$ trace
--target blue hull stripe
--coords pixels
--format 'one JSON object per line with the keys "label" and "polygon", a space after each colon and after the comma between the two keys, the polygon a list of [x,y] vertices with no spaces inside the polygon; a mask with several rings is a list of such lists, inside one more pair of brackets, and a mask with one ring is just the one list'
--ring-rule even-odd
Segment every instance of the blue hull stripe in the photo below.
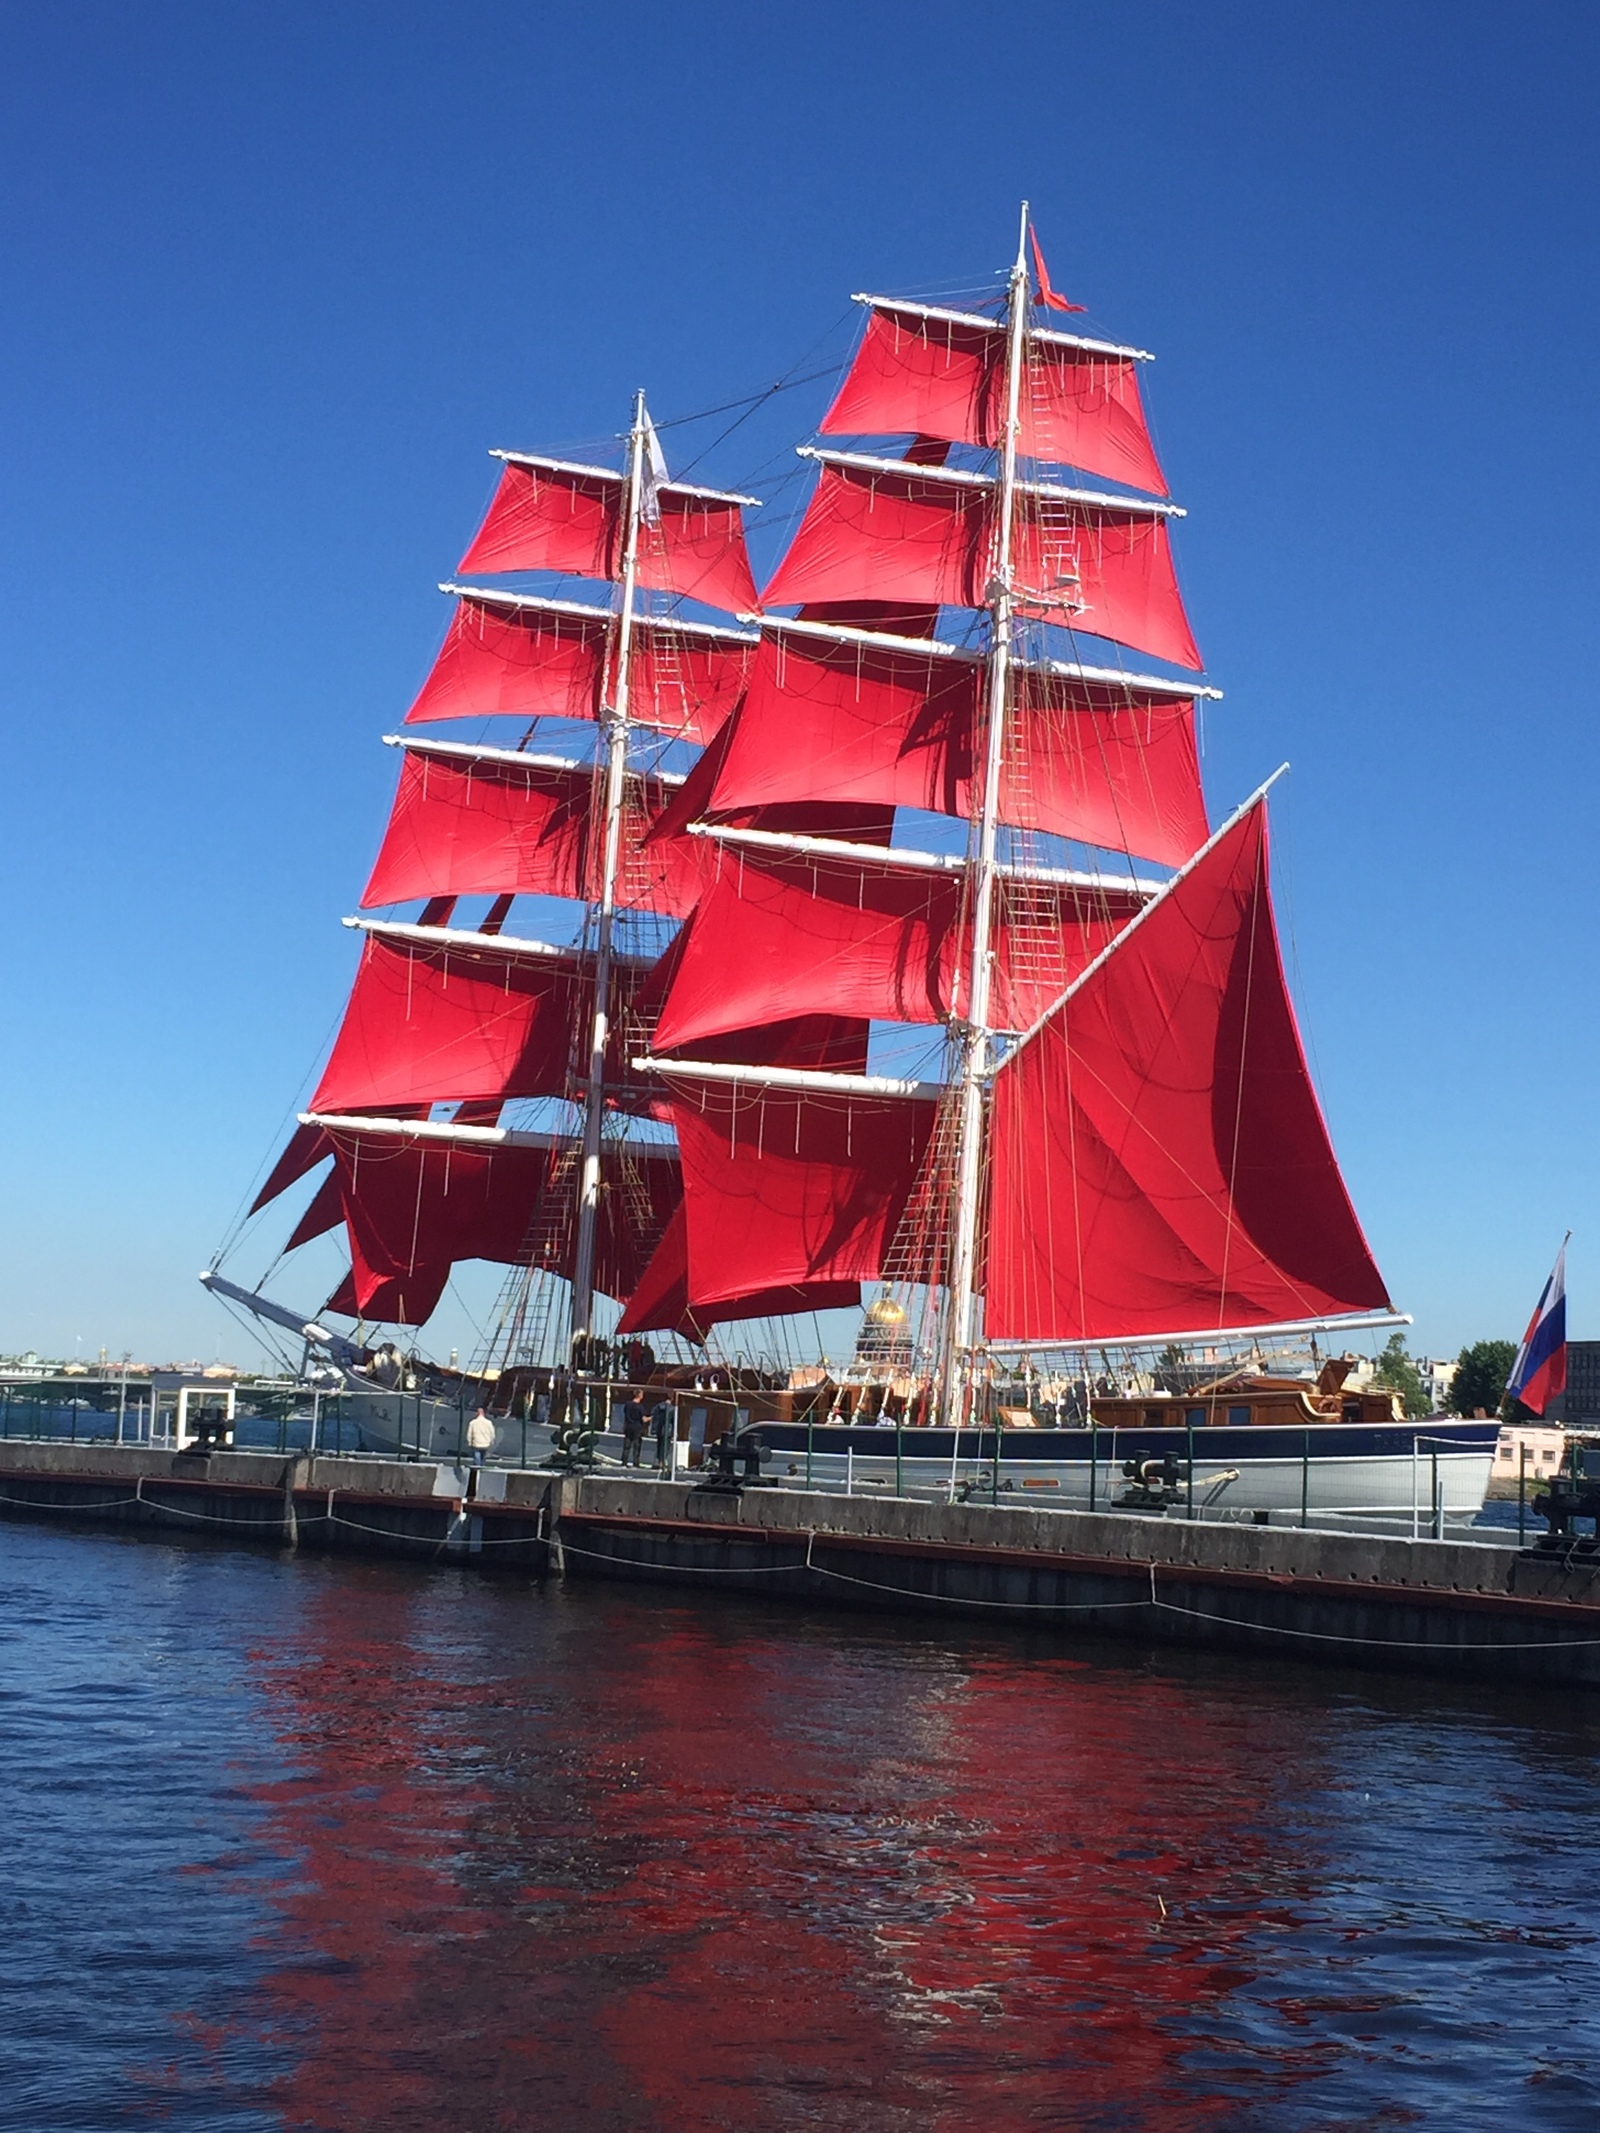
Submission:
{"label": "blue hull stripe", "polygon": [[[1325,1425],[1302,1428],[1202,1426],[1192,1431],[1195,1458],[1234,1464],[1303,1459],[1309,1437],[1312,1458],[1410,1457],[1414,1444],[1420,1460],[1460,1453],[1492,1453],[1498,1440],[1499,1422],[1477,1420],[1388,1427]],[[1102,1461],[1136,1454],[1188,1456],[1189,1434],[1183,1427],[1109,1429],[1002,1429],[1000,1459],[1025,1463],[1089,1461],[1091,1446]],[[909,1427],[900,1432],[901,1455],[923,1459],[993,1459],[995,1430],[962,1429],[957,1452],[950,1429]],[[892,1427],[817,1424],[810,1433],[813,1451],[894,1456],[896,1437]],[[754,1425],[772,1450],[790,1453],[805,1450],[808,1434],[806,1424],[763,1421]]]}

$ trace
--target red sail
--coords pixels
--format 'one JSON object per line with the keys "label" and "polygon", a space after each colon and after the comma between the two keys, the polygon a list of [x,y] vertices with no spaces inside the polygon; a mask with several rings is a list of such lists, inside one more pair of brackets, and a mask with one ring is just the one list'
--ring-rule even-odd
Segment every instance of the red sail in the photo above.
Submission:
{"label": "red sail", "polygon": [[[822,433],[888,436],[910,432],[983,447],[1000,445],[1005,417],[1005,327],[988,321],[928,317],[875,304],[853,365],[821,425]],[[1140,399],[1136,361],[1118,352],[1047,334],[1030,333],[1019,401],[1021,455],[1066,465],[1165,496],[1166,485],[1149,437]]]}
{"label": "red sail", "polygon": [[[708,887],[676,946],[674,974],[654,1037],[658,1050],[680,1049],[709,1035],[826,1011],[913,1023],[939,1023],[960,1005],[967,958],[962,877],[809,855],[727,850],[708,875]],[[1126,894],[1007,882],[1002,888],[998,955],[991,1018],[997,1027],[1024,1028],[1038,1018],[1138,906]]]}
{"label": "red sail", "polygon": [[[540,1220],[545,1197],[552,1190],[570,1200],[571,1184],[552,1150],[514,1146],[490,1149],[391,1140],[333,1133],[359,1297],[363,1276],[426,1277],[458,1260],[481,1259],[512,1265],[544,1264],[569,1275],[570,1240],[552,1251],[549,1235],[573,1227]],[[597,1242],[597,1284],[607,1295],[625,1296],[637,1286],[648,1256],[680,1198],[679,1165],[671,1149],[622,1150],[610,1145],[602,1153],[601,1217]],[[368,1316],[390,1316],[368,1306]]]}
{"label": "red sail", "polygon": [[562,1094],[566,1086],[574,1034],[584,1011],[589,984],[575,957],[518,957],[485,949],[428,945],[368,936],[342,1027],[310,1108],[335,1113],[459,1099]]}
{"label": "red sail", "polygon": [[249,1212],[253,1216],[329,1156],[331,1148],[322,1129],[317,1126],[297,1124],[267,1179],[252,1203]]}
{"label": "red sail", "polygon": [[[588,768],[564,769],[494,758],[438,755],[408,749],[387,833],[361,903],[369,908],[440,895],[520,893],[584,899],[598,895],[602,840],[595,834],[594,775]],[[678,789],[651,778],[630,778],[618,902],[683,917],[698,895],[701,855],[694,841],[664,837],[647,845],[644,838]]]}
{"label": "red sail", "polygon": [[702,1084],[691,1091],[674,1089],[672,1106],[682,1165],[688,1238],[689,1306],[695,1310],[771,1288],[876,1278],[916,1179],[934,1123],[935,1104],[913,1100],[826,1097]]}
{"label": "red sail", "polygon": [[[805,793],[785,804],[737,814],[739,826],[830,836],[858,843],[890,844],[894,826],[893,804],[880,803],[820,805]],[[730,746],[740,714],[737,710],[718,732],[649,827],[646,840],[653,846],[684,839],[689,825],[703,818],[711,807],[720,768]]]}
{"label": "red sail", "polygon": [[[462,573],[546,570],[612,580],[621,576],[621,528],[625,494],[624,477],[606,470],[508,463],[484,521],[458,568]],[[740,505],[736,502],[667,484],[656,490],[660,519],[639,529],[638,582],[642,588],[664,591],[735,612],[747,612],[756,606],[756,593],[746,553]]]}
{"label": "red sail", "polygon": [[[729,727],[707,811],[724,814],[806,799],[910,806],[970,819],[978,806],[973,784],[973,746],[988,679],[980,662],[784,633],[765,640],[752,668],[746,699]],[[1015,711],[998,802],[1002,821],[1175,865],[1182,864],[1208,836],[1190,700],[1022,668],[1015,673]]]}
{"label": "red sail", "polygon": [[[992,560],[993,489],[983,485],[856,467],[823,465],[819,486],[791,545],[763,598],[765,606],[867,599],[975,607],[985,605]],[[1178,592],[1165,520],[1135,507],[1078,504],[1026,490],[1019,492],[1014,563],[1024,609],[1192,670],[1202,665]]]}
{"label": "red sail", "polygon": [[[599,716],[611,615],[565,607],[508,607],[463,597],[435,664],[406,718],[411,723],[502,715],[526,721],[542,716],[593,720]],[[699,745],[708,741],[738,699],[753,646],[728,634],[635,618],[628,712],[633,719]]]}
{"label": "red sail", "polygon": [[783,1286],[723,1300],[692,1311],[688,1299],[687,1220],[680,1202],[616,1329],[619,1335],[666,1330],[699,1342],[712,1325],[730,1321],[859,1306],[861,1293],[858,1281],[817,1283],[801,1286]]}
{"label": "red sail", "polygon": [[[322,1181],[283,1247],[284,1252],[292,1251],[337,1227],[344,1219],[343,1195],[336,1167]],[[330,1152],[325,1146],[324,1153]]]}
{"label": "red sail", "polygon": [[365,1266],[352,1246],[352,1269],[324,1306],[325,1311],[383,1324],[421,1325],[429,1318],[439,1302],[452,1270],[448,1263],[422,1267],[404,1274],[383,1273]]}
{"label": "red sail", "polygon": [[1269,899],[1264,805],[1257,805],[1166,898],[1121,949],[1000,1068],[994,1091],[986,1320],[990,1340],[1107,1340],[1285,1321],[1385,1306],[1388,1299],[1343,1185],[1306,1065],[1284,979]]}

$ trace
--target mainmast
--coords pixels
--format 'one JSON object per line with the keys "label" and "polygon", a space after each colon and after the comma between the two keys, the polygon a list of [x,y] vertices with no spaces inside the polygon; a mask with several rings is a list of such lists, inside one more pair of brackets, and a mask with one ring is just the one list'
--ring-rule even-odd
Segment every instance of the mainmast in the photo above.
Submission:
{"label": "mainmast", "polygon": [[999,794],[1009,708],[1014,604],[1013,549],[1020,401],[1029,306],[1029,280],[1026,258],[1029,203],[1022,203],[1018,251],[1009,279],[1005,387],[1005,416],[1000,448],[994,567],[987,589],[990,620],[984,765],[971,878],[971,920],[966,1017],[960,1040],[956,1190],[949,1253],[948,1302],[941,1359],[939,1408],[944,1421],[957,1425],[964,1417],[973,1340],[974,1289],[983,1176],[985,1085],[994,1065],[989,1017],[993,964]]}
{"label": "mainmast", "polygon": [[603,711],[606,757],[603,857],[597,914],[593,1015],[585,1102],[572,1293],[571,1333],[574,1345],[592,1332],[596,1246],[600,1206],[601,1152],[617,883],[628,763],[630,674],[647,429],[645,393],[637,393],[629,443],[621,583],[621,602],[609,688]]}

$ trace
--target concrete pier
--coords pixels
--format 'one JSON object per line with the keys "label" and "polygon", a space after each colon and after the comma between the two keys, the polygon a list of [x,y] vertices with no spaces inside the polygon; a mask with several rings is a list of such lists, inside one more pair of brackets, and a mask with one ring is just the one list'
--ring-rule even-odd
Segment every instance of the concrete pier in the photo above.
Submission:
{"label": "concrete pier", "polygon": [[0,1516],[63,1519],[97,1527],[116,1526],[321,1552],[477,1561],[484,1558],[496,1568],[544,1571],[551,1510],[549,1473],[482,1469],[451,1464],[248,1452],[174,1453],[151,1447],[13,1440],[0,1445]]}
{"label": "concrete pier", "polygon": [[1411,1540],[1134,1515],[817,1494],[762,1486],[724,1495],[680,1481],[381,1460],[249,1453],[176,1454],[140,1447],[14,1441],[0,1445],[0,1515],[205,1535],[228,1542],[463,1564],[482,1570],[649,1581],[795,1602],[1019,1623],[1052,1631],[1411,1669],[1449,1676],[1600,1688],[1600,1554],[1563,1558],[1474,1542]]}
{"label": "concrete pier", "polygon": [[642,1578],[873,1609],[1028,1623],[1061,1631],[1415,1669],[1440,1674],[1600,1687],[1600,1557],[1564,1562],[1476,1542],[1418,1541],[1143,1516],[812,1495],[767,1488],[721,1497],[680,1484],[585,1476],[563,1481],[557,1520],[566,1574]]}

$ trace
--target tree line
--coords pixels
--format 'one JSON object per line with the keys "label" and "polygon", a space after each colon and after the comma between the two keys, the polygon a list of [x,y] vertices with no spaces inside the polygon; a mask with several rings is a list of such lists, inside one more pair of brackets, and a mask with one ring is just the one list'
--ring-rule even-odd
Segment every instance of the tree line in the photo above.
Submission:
{"label": "tree line", "polygon": [[[1505,1388],[1517,1351],[1514,1341],[1490,1339],[1470,1344],[1461,1349],[1449,1395],[1449,1412],[1468,1418],[1480,1413],[1492,1417],[1504,1411],[1507,1421],[1537,1420],[1521,1401],[1507,1398]],[[1397,1331],[1390,1337],[1375,1367],[1374,1382],[1401,1394],[1408,1417],[1422,1417],[1432,1412],[1432,1399],[1418,1366],[1409,1353],[1404,1335]]]}

